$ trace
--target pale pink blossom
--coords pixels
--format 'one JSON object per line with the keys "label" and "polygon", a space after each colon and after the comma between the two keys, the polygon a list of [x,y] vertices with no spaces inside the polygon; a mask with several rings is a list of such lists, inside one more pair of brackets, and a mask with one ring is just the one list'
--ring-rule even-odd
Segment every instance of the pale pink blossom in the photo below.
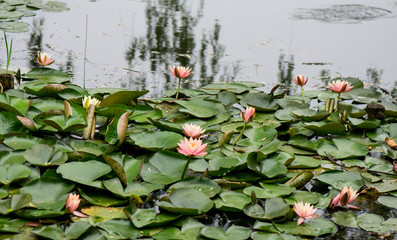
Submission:
{"label": "pale pink blossom", "polygon": [[343,80],[335,80],[337,81],[332,81],[328,83],[328,88],[332,91],[338,93],[344,93],[350,91],[353,87],[350,82]]}
{"label": "pale pink blossom", "polygon": [[205,130],[201,128],[203,127],[193,124],[186,123],[182,125],[183,131],[184,134],[189,137],[194,138],[199,138],[201,134],[202,134],[206,131]]}
{"label": "pale pink blossom", "polygon": [[192,138],[188,139],[185,137],[185,138],[180,140],[180,143],[178,143],[179,148],[177,148],[178,152],[186,156],[203,156],[207,154],[205,151],[206,149],[207,144],[202,144],[202,140],[198,139],[194,139]]}
{"label": "pale pink blossom", "polygon": [[303,203],[302,201],[300,202],[295,203],[293,207],[296,213],[299,217],[299,218],[297,221],[297,225],[299,225],[303,223],[305,219],[313,219],[319,216],[314,213],[317,211],[317,208],[313,208],[313,206],[308,203]]}
{"label": "pale pink blossom", "polygon": [[66,202],[66,210],[68,213],[72,213],[77,210],[77,209],[79,205],[81,200],[80,199],[78,194],[69,194],[69,195]]}
{"label": "pale pink blossom", "polygon": [[302,87],[307,83],[308,77],[304,78],[306,77],[303,75],[298,75],[293,78],[293,82],[297,85],[298,85]]}
{"label": "pale pink blossom", "polygon": [[331,208],[340,207],[338,206],[356,209],[360,209],[359,208],[353,205],[350,205],[350,203],[354,201],[356,199],[359,194],[350,187],[344,186],[339,194],[335,197],[333,197],[329,206]]}
{"label": "pale pink blossom", "polygon": [[251,107],[247,107],[244,114],[240,111],[240,115],[242,119],[243,119],[245,123],[249,123],[255,116],[255,108]]}
{"label": "pale pink blossom", "polygon": [[37,55],[37,61],[40,65],[45,66],[51,65],[55,60],[51,58],[51,55],[45,52],[38,52]]}
{"label": "pale pink blossom", "polygon": [[188,68],[180,66],[177,67],[173,66],[174,67],[170,67],[170,69],[173,75],[178,78],[181,79],[189,77],[193,72],[192,72],[190,68]]}
{"label": "pale pink blossom", "polygon": [[78,217],[84,218],[88,216],[78,211],[77,210],[78,207],[80,203],[80,198],[78,194],[69,194],[69,195],[66,202],[66,212],[70,213]]}

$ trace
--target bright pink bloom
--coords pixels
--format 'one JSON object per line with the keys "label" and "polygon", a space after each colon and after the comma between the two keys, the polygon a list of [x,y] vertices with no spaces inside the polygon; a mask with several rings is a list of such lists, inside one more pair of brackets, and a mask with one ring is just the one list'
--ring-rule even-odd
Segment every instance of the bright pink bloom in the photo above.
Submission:
{"label": "bright pink bloom", "polygon": [[393,161],[393,168],[394,172],[397,172],[397,161]]}
{"label": "bright pink bloom", "polygon": [[354,201],[357,197],[359,194],[350,187],[344,186],[339,194],[335,197],[333,197],[329,206],[330,208],[334,208],[339,206],[356,209],[360,209],[359,208],[353,205],[350,205],[350,203]]}
{"label": "bright pink bloom", "polygon": [[201,127],[194,124],[185,123],[183,126],[182,124],[183,132],[186,136],[193,138],[196,138],[201,137],[199,136],[205,132]]}
{"label": "bright pink bloom", "polygon": [[242,119],[243,119],[245,123],[249,123],[255,116],[255,108],[251,107],[247,107],[244,114],[240,111],[240,115]]}
{"label": "bright pink bloom", "polygon": [[293,82],[297,85],[301,86],[302,87],[307,83],[308,77],[305,78],[304,75],[298,75],[293,78]]}
{"label": "bright pink bloom", "polygon": [[295,203],[293,207],[296,213],[299,217],[298,222],[297,220],[297,225],[299,225],[303,223],[305,219],[313,219],[319,216],[315,214],[314,214],[317,210],[317,208],[314,209],[312,205],[309,204],[311,203],[303,203],[302,201],[300,202]]}
{"label": "bright pink bloom", "polygon": [[328,83],[328,88],[332,91],[338,93],[342,93],[350,91],[353,87],[352,85],[351,87],[351,83],[344,80],[335,80],[337,81],[332,81]]}
{"label": "bright pink bloom", "polygon": [[69,213],[73,213],[77,209],[79,205],[81,200],[79,199],[79,195],[77,194],[69,194],[68,199],[67,197],[66,207],[66,211]]}
{"label": "bright pink bloom", "polygon": [[177,67],[173,66],[174,67],[170,67],[170,69],[173,75],[178,78],[181,79],[189,77],[193,72],[192,73],[190,68],[188,68],[180,66]]}
{"label": "bright pink bloom", "polygon": [[203,140],[190,138],[189,140],[185,137],[185,138],[180,140],[180,143],[178,143],[178,146],[181,148],[177,148],[178,152],[186,156],[203,156],[207,154],[205,151],[206,149],[207,144],[202,144],[202,141]]}
{"label": "bright pink bloom", "polygon": [[51,58],[51,55],[45,52],[38,52],[37,55],[37,61],[40,65],[45,66],[51,65],[55,60]]}

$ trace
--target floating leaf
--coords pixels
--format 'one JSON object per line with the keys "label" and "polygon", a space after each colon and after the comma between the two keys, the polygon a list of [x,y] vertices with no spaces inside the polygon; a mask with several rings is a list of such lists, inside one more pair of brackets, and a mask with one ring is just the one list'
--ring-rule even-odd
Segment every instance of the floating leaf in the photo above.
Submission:
{"label": "floating leaf", "polygon": [[296,222],[291,222],[279,223],[281,224],[276,223],[274,224],[277,229],[288,234],[296,235],[309,236],[319,236],[332,233],[336,231],[338,229],[337,228],[334,223],[326,219],[319,218],[315,218],[305,222],[304,224],[297,226]]}
{"label": "floating leaf", "polygon": [[133,134],[130,135],[130,138],[134,141],[135,145],[151,150],[172,149],[176,148],[179,145],[177,145],[183,137],[179,134],[173,132],[165,131],[159,131],[153,132],[149,131],[151,132],[145,132]]}
{"label": "floating leaf", "polygon": [[219,227],[205,227],[201,229],[200,234],[206,238],[210,239],[223,240],[241,240],[248,239],[250,236],[251,230],[248,228],[240,226],[233,225],[227,229],[227,231]]}
{"label": "floating leaf", "polygon": [[188,215],[198,215],[204,213],[208,211],[213,207],[213,202],[208,198],[209,197],[202,192],[192,188],[180,188],[173,191],[170,195],[170,202],[161,201],[157,203],[158,206],[168,211],[176,213],[180,213]]}

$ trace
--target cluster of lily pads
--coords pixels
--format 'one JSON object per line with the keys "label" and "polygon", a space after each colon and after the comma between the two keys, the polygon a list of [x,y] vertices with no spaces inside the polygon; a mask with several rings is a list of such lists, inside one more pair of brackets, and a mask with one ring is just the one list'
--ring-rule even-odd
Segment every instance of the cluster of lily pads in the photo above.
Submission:
{"label": "cluster of lily pads", "polygon": [[[397,231],[397,218],[384,219],[381,215],[369,212],[361,202],[369,201],[391,208],[397,208],[397,176],[392,163],[397,157],[396,146],[392,144],[397,137],[397,106],[375,89],[367,88],[357,78],[345,78],[345,87],[336,92],[325,89],[302,91],[302,95],[287,96],[275,88],[269,93],[259,90],[264,85],[254,82],[213,83],[196,89],[167,90],[163,98],[145,99],[146,90],[140,91],[115,88],[86,89],[71,83],[68,73],[42,66],[23,74],[21,84],[0,94],[0,239],[16,238],[23,239],[160,239],[299,239],[303,236],[329,236],[347,228],[369,233],[376,237]],[[371,102],[383,105],[385,110],[380,118],[368,118],[364,107]],[[180,79],[190,76],[190,69],[173,67],[171,72]],[[39,60],[47,66],[53,62],[50,56],[39,56]],[[293,80],[302,87],[308,81],[302,75]]]}
{"label": "cluster of lily pads", "polygon": [[0,0],[0,30],[7,32],[24,32],[28,31],[29,24],[24,22],[17,21],[24,17],[31,17],[36,15],[34,11],[41,10],[48,12],[56,12],[65,11],[69,10],[65,3],[56,1],[48,1],[44,3],[43,0]]}

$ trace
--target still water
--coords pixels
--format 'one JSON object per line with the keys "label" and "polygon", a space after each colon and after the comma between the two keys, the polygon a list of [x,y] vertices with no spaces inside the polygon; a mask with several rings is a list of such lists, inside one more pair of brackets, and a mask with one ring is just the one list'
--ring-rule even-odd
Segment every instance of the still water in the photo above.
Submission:
{"label": "still water", "polygon": [[[21,67],[22,73],[37,65],[34,58],[37,51],[47,51],[57,60],[52,67],[73,72],[73,83],[89,88],[102,87],[125,87],[131,89],[148,89],[150,97],[162,96],[167,89],[176,88],[177,82],[170,73],[169,66],[178,65],[191,67],[195,74],[182,84],[184,88],[197,88],[208,83],[220,81],[254,81],[264,83],[266,92],[279,82],[293,93],[299,89],[290,86],[292,76],[305,73],[310,79],[306,89],[323,87],[328,79],[342,75],[362,78],[366,84],[379,86],[391,92],[397,84],[397,0],[326,0],[322,1],[310,0],[172,0],[145,1],[141,0],[67,0],[69,11],[56,13],[46,13],[38,11],[36,17],[21,19],[31,25],[28,33],[9,33],[9,38],[14,38],[14,50],[10,68],[14,70]],[[4,50],[4,41],[0,38],[0,47]],[[0,63],[4,66],[3,56]],[[84,63],[84,51],[87,57]]]}

